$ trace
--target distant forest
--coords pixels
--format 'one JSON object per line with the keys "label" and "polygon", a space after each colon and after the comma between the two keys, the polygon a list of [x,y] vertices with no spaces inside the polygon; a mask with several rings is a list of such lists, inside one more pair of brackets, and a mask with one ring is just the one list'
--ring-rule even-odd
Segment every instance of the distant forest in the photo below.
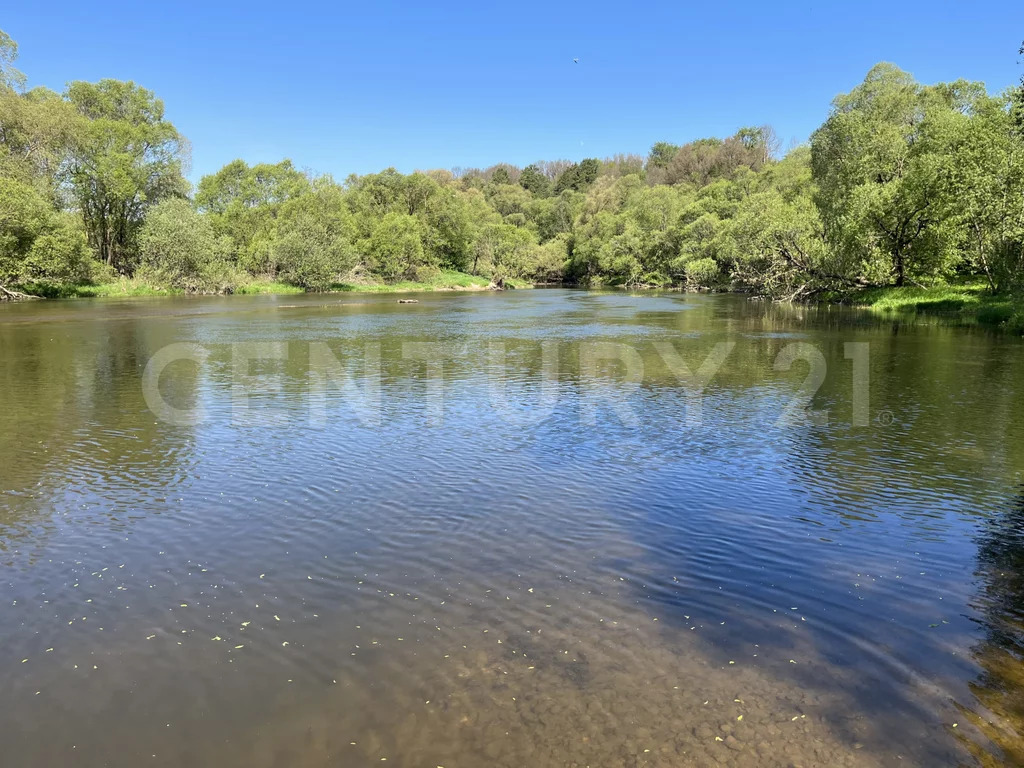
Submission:
{"label": "distant forest", "polygon": [[41,87],[28,90],[16,64],[17,44],[0,31],[0,293],[6,296],[54,285],[99,283],[123,276],[188,292],[229,292],[255,278],[283,281],[307,290],[328,290],[339,282],[427,280],[445,271],[545,283],[735,289],[795,301],[872,286],[926,284],[981,276],[992,293],[1016,292],[1024,282],[1024,85],[996,95],[969,80],[925,85],[892,64],[877,64],[853,90],[835,97],[828,118],[804,144],[782,154],[774,131],[767,126],[741,128],[732,136],[681,143],[659,142],[646,154],[580,160],[400,173],[393,169],[341,181],[300,171],[290,161],[253,165],[237,159],[192,186],[186,179],[189,143],[165,117],[163,101],[133,81],[70,82],[62,94]]}

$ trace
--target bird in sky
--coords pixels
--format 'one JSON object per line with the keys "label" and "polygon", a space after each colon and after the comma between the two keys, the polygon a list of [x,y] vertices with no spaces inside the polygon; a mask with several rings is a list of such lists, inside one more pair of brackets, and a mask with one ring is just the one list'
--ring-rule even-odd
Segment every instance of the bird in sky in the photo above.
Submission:
{"label": "bird in sky", "polygon": [[579,58],[574,58],[573,61],[574,63],[578,64],[579,62]]}

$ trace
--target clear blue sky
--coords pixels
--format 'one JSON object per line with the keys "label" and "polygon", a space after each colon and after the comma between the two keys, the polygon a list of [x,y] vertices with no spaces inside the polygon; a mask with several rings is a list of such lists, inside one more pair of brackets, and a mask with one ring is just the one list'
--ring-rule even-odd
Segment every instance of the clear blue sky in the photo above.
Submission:
{"label": "clear blue sky", "polygon": [[1019,80],[1018,49],[1024,34],[1024,2],[863,2],[859,3],[675,2],[640,4],[480,3],[306,3],[86,3],[55,0],[49,3],[10,2],[0,24],[20,45],[20,67],[34,84],[61,90],[68,80],[133,79],[164,98],[168,116],[193,143],[193,180],[238,156],[252,163],[291,157],[298,166],[343,177],[394,166],[401,170],[479,166],[505,161],[523,165],[538,159],[601,157],[620,152],[644,153],[655,140],[680,142],[708,135],[728,135],[742,125],[771,123],[785,143],[804,140],[825,117],[833,95],[852,88],[877,61],[893,61],[925,83],[964,77],[983,81],[995,92]]}

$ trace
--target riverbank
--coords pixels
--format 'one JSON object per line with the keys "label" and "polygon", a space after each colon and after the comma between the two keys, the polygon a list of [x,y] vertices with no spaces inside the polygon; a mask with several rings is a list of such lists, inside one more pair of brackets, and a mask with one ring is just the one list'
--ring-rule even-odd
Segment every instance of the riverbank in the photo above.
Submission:
{"label": "riverbank", "polygon": [[[97,298],[117,298],[184,295],[186,291],[170,288],[137,278],[122,278],[114,281],[103,283],[57,284],[32,284],[17,286],[17,290],[34,297],[52,299]],[[491,282],[489,278],[452,271],[444,271],[428,281],[404,281],[389,283],[371,281],[343,282],[333,284],[326,293],[342,293],[351,292],[384,293],[446,291],[481,291],[489,289]],[[255,278],[234,287],[230,293],[245,295],[278,294],[286,295],[307,293],[302,287],[267,278]],[[515,289],[533,288],[533,284],[526,280],[507,279],[504,284]]]}
{"label": "riverbank", "polygon": [[1024,335],[1024,297],[1007,294],[992,295],[983,281],[973,281],[964,284],[926,287],[913,286],[868,288],[847,297],[843,301],[882,315],[889,315],[906,319],[935,317],[953,321],[962,325],[990,327]]}
{"label": "riverbank", "polygon": [[[992,295],[983,281],[976,280],[960,284],[925,287],[911,286],[866,288],[852,294],[827,295],[823,303],[845,304],[906,320],[936,318],[968,326],[989,327],[1024,335],[1024,296]],[[36,297],[50,299],[98,298],[118,298],[184,295],[184,291],[159,285],[137,278],[122,278],[112,282],[73,284],[33,284],[17,286],[17,290]],[[366,280],[334,283],[326,293],[403,293],[445,291],[482,291],[490,289],[490,278],[452,271],[444,271],[428,281],[403,281],[388,283]],[[286,295],[307,293],[302,287],[269,278],[253,278],[234,287],[231,293],[242,295]],[[508,287],[518,289],[533,288],[534,284],[525,280],[509,279],[504,282]]]}

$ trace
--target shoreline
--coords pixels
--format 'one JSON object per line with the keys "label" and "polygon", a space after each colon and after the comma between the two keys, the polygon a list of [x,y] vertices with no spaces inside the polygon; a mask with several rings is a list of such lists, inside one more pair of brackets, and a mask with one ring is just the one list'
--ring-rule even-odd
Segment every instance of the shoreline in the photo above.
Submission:
{"label": "shoreline", "polygon": [[[454,272],[444,272],[429,281],[402,281],[394,283],[359,282],[339,283],[324,291],[310,291],[278,280],[256,279],[223,293],[190,292],[155,285],[133,278],[98,284],[34,285],[15,286],[17,290],[29,294],[28,299],[64,300],[71,299],[233,295],[288,295],[364,293],[391,294],[441,292],[470,292],[557,287],[612,291],[697,293],[720,292],[742,294],[746,292],[726,289],[646,286],[623,287],[605,284],[591,287],[575,284],[535,283],[519,279],[507,279],[505,289],[495,289],[489,278]],[[811,306],[837,305],[868,311],[876,315],[909,321],[938,319],[965,327],[981,327],[1024,336],[1024,297],[1007,294],[991,294],[983,282],[975,281],[956,285],[885,287],[865,288],[851,294],[835,294],[807,304]],[[750,298],[770,302],[770,298],[750,294]]]}
{"label": "shoreline", "polygon": [[[308,291],[304,288],[274,279],[255,279],[223,292],[193,292],[157,285],[134,278],[125,278],[107,283],[90,284],[86,283],[45,285],[41,284],[17,285],[15,289],[27,295],[27,300],[39,299],[52,300],[101,298],[125,298],[191,296],[340,294],[347,293],[384,293],[445,292],[503,290],[492,287],[490,278],[454,272],[444,272],[429,281],[402,281],[391,283],[365,282],[341,282],[324,291]],[[527,289],[535,287],[532,282],[516,279],[505,279],[506,289]]]}

